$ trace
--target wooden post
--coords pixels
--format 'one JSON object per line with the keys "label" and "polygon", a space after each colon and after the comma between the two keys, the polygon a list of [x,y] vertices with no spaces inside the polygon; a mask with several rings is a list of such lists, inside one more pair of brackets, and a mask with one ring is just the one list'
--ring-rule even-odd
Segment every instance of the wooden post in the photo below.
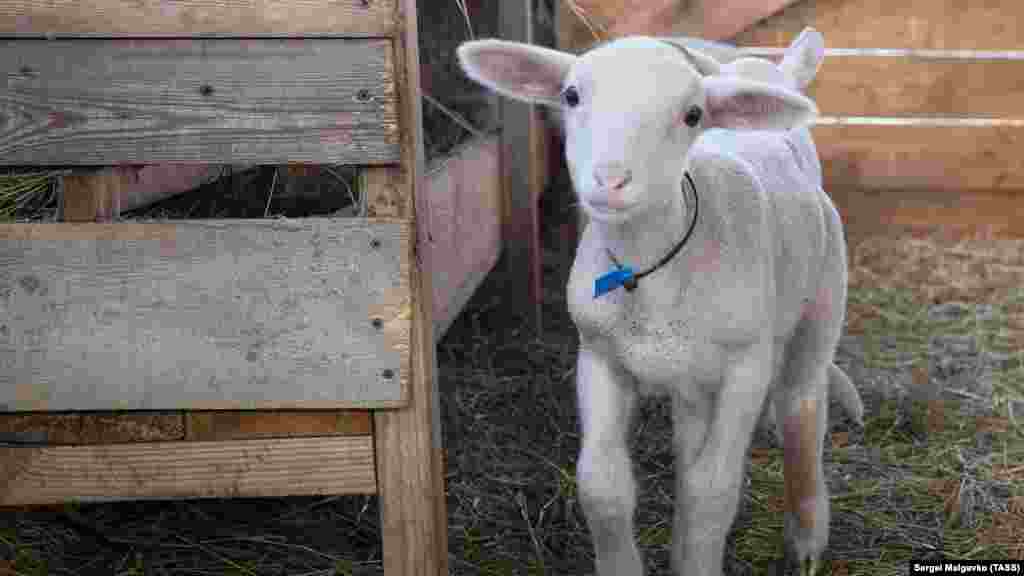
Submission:
{"label": "wooden post", "polygon": [[[539,198],[542,191],[536,188],[542,180],[535,173],[541,165],[535,160],[539,147],[536,143],[540,137],[540,120],[534,106],[502,98],[500,105],[502,133],[501,160],[504,185],[503,244],[506,265],[513,283],[507,286],[503,298],[507,301],[530,311],[536,329],[541,328],[541,242],[539,212]],[[500,3],[500,35],[505,40],[532,42],[532,17],[531,0],[507,0]]]}
{"label": "wooden post", "polygon": [[429,240],[427,198],[421,193],[425,164],[422,135],[416,0],[401,0],[396,8],[400,30],[395,43],[395,67],[401,130],[401,167],[367,168],[364,182],[368,198],[378,200],[398,216],[416,219],[417,246],[412,263],[412,377],[410,385],[410,404],[404,409],[375,411],[374,426],[385,574],[398,575],[437,576],[447,575],[447,515],[439,399],[436,376],[437,369],[433,331]]}

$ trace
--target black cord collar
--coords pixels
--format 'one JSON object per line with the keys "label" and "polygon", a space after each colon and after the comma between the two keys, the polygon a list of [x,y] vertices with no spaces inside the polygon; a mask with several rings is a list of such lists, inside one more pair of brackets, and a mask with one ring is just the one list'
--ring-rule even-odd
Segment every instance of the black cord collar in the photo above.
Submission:
{"label": "black cord collar", "polygon": [[[684,172],[685,180],[693,191],[694,201],[693,217],[686,233],[680,242],[677,243],[670,251],[651,267],[624,280],[622,285],[628,293],[636,289],[639,280],[657,270],[669,262],[679,252],[689,239],[694,231],[697,220],[698,214],[699,199],[696,187],[689,172]],[[614,255],[610,249],[606,248],[606,252],[611,260],[618,269],[623,269],[622,265]],[[681,190],[684,195],[684,203],[685,201],[685,185],[681,182]]]}

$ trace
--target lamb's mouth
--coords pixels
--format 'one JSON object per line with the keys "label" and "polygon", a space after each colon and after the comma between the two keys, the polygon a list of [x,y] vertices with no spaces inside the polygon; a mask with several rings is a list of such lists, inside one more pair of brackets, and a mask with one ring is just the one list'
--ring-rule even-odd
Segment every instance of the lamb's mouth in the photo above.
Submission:
{"label": "lamb's mouth", "polygon": [[581,199],[580,204],[591,214],[602,219],[620,219],[633,212],[637,207],[638,203],[629,203],[625,204],[620,207],[612,207],[607,203],[591,200]]}
{"label": "lamb's mouth", "polygon": [[633,211],[634,206],[623,210],[617,210],[598,207],[586,202],[580,202],[586,213],[594,220],[605,222],[613,223],[625,221]]}

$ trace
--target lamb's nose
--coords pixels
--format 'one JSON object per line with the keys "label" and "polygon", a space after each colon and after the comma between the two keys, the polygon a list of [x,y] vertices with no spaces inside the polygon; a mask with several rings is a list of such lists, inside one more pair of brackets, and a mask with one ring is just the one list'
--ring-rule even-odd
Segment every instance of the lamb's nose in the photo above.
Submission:
{"label": "lamb's nose", "polygon": [[632,177],[631,171],[619,163],[610,163],[597,166],[593,172],[593,176],[596,182],[600,187],[612,190],[618,190],[622,188],[631,181]]}

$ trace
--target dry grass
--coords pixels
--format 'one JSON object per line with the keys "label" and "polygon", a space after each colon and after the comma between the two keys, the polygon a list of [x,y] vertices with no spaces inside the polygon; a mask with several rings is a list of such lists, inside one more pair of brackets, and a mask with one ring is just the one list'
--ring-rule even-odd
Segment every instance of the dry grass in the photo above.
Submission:
{"label": "dry grass", "polygon": [[[898,344],[887,351],[879,349],[875,360],[886,365],[923,359],[937,335],[973,338],[986,353],[999,359],[1002,368],[990,376],[996,389],[993,399],[997,406],[1005,406],[1010,399],[1024,400],[1024,244],[1024,240],[982,238],[950,239],[935,235],[930,237],[875,238],[858,244],[852,252],[850,267],[850,302],[848,310],[848,333],[861,335],[876,342],[880,336]],[[943,304],[948,313],[936,315],[933,306]]]}
{"label": "dry grass", "polygon": [[64,169],[44,169],[37,167],[20,168],[12,167],[0,172],[0,222],[18,220],[52,220],[56,212],[59,176],[70,172]]}
{"label": "dry grass", "polygon": [[[875,238],[857,244],[850,266],[850,285],[853,290],[913,293],[918,303],[965,302],[1000,307],[1006,331],[993,335],[1004,348],[1024,349],[1024,302],[1021,292],[1024,287],[1024,240],[973,238],[954,240],[932,236],[924,238]],[[858,305],[850,308],[850,328],[856,330],[871,313],[871,305]]]}

